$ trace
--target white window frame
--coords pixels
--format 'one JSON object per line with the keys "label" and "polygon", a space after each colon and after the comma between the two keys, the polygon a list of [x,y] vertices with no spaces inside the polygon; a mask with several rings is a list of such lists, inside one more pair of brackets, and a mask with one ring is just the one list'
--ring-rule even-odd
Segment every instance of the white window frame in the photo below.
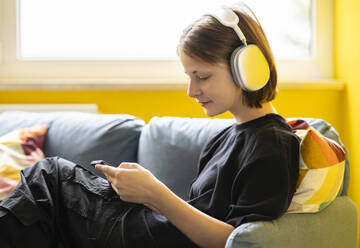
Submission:
{"label": "white window frame", "polygon": [[[175,85],[181,83],[186,83],[186,79],[179,61],[177,60],[93,60],[89,61],[83,60],[76,60],[72,61],[66,60],[58,61],[43,60],[33,61],[20,59],[17,53],[19,45],[17,37],[18,28],[17,23],[17,8],[18,0],[0,0],[0,83],[4,81],[42,81],[45,85],[55,81],[64,80],[62,81],[73,84],[84,82],[111,82],[115,84],[129,83],[134,84],[138,83],[141,84],[163,83]],[[314,55],[311,59],[295,60],[276,60],[279,76],[279,81],[311,81],[332,79],[334,74],[333,67],[333,0],[315,0],[314,17],[315,23],[314,34]]]}

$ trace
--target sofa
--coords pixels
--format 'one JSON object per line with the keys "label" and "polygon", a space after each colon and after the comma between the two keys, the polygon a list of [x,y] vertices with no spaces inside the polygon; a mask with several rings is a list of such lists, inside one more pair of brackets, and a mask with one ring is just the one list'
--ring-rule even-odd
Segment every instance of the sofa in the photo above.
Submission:
{"label": "sofa", "polygon": [[[30,127],[39,124],[43,124],[48,126],[43,149],[44,154],[48,157],[59,156],[83,165],[88,166],[92,160],[102,159],[116,165],[124,161],[131,162],[137,162],[149,170],[179,196],[185,200],[190,186],[196,175],[199,156],[202,147],[212,134],[234,123],[233,119],[188,118],[178,117],[153,117],[147,124],[141,119],[131,115],[123,114],[97,114],[77,112],[57,112],[41,113],[14,111],[0,113],[0,136],[16,129]],[[226,248],[253,248],[262,247],[277,248],[281,247],[306,248],[332,247],[337,248],[357,248],[357,210],[353,202],[347,195],[349,180],[349,162],[346,157],[346,165],[342,189],[334,201],[327,207],[319,213],[286,214],[273,221],[260,221],[244,224],[236,228],[229,237],[226,244]],[[304,118],[310,125],[327,137],[341,143],[337,132],[331,125],[320,119]],[[104,176],[99,171],[93,170],[100,176]]]}

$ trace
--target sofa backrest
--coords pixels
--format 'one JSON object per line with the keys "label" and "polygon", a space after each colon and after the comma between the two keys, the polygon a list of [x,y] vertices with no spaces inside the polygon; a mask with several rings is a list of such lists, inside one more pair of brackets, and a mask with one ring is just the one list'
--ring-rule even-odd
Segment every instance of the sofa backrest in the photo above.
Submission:
{"label": "sofa backrest", "polygon": [[[0,136],[18,128],[30,127],[37,124],[45,124],[50,128],[45,138],[44,150],[45,156],[59,156],[81,164],[88,165],[92,160],[103,159],[114,165],[124,162],[138,162],[143,166],[148,169],[171,189],[183,199],[187,199],[190,186],[197,173],[197,164],[201,150],[206,141],[217,132],[234,123],[233,119],[188,118],[176,117],[153,117],[146,126],[144,121],[131,115],[113,114],[95,114],[76,112],[62,112],[36,113],[17,111],[11,111],[0,114]],[[336,141],[346,150],[342,143],[336,130],[328,123],[320,119],[302,118],[327,137]],[[349,180],[349,165],[348,156],[346,153],[346,165],[341,195],[347,195]]]}
{"label": "sofa backrest", "polygon": [[[226,127],[234,123],[233,119],[186,118],[174,117],[153,117],[150,121],[143,129],[140,138],[138,153],[138,162],[143,166],[148,169],[158,178],[168,186],[172,191],[185,200],[188,199],[188,193],[191,185],[197,174],[197,165],[202,147],[210,137]],[[326,122],[320,119],[301,118],[327,137],[336,141],[345,149],[341,142],[335,129]],[[349,178],[349,168],[348,159],[346,159],[346,165],[343,186],[340,194],[346,196]]]}
{"label": "sofa backrest", "polygon": [[197,165],[202,147],[211,136],[217,132],[234,123],[233,119],[188,118],[173,117],[153,117],[150,121],[143,129],[140,137],[138,153],[138,162],[143,166],[148,169],[161,181],[166,185],[175,193],[183,199],[188,199],[188,193],[192,182],[195,178],[197,174]]}
{"label": "sofa backrest", "polygon": [[97,160],[102,159],[116,166],[123,161],[136,162],[139,137],[145,122],[142,120],[130,115],[113,114],[97,114],[78,112],[60,112],[38,113],[15,111],[11,111],[0,114],[0,136],[15,129],[27,127],[39,124],[44,124],[48,126],[48,131],[45,137],[44,150],[45,156],[59,156],[83,165],[89,165],[92,160]]}

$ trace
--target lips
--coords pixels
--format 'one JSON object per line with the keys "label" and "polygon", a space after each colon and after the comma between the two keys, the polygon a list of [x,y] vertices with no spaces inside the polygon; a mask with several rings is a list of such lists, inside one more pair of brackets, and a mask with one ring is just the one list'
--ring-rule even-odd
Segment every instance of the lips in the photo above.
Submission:
{"label": "lips", "polygon": [[209,101],[207,102],[199,102],[199,103],[202,107],[211,102]]}

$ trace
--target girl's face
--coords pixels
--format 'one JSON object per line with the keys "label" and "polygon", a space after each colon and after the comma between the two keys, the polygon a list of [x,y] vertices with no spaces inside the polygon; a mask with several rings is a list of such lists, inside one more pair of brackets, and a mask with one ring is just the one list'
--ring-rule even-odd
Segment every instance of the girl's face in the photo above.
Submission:
{"label": "girl's face", "polygon": [[196,99],[196,101],[204,108],[205,112],[208,116],[215,116],[223,113],[228,110],[234,114],[241,112],[241,108],[245,106],[242,103],[242,92],[241,88],[236,86],[233,80],[229,69],[227,65],[213,65],[193,58],[180,51],[180,59],[184,69],[190,80],[187,91],[188,96]]}

